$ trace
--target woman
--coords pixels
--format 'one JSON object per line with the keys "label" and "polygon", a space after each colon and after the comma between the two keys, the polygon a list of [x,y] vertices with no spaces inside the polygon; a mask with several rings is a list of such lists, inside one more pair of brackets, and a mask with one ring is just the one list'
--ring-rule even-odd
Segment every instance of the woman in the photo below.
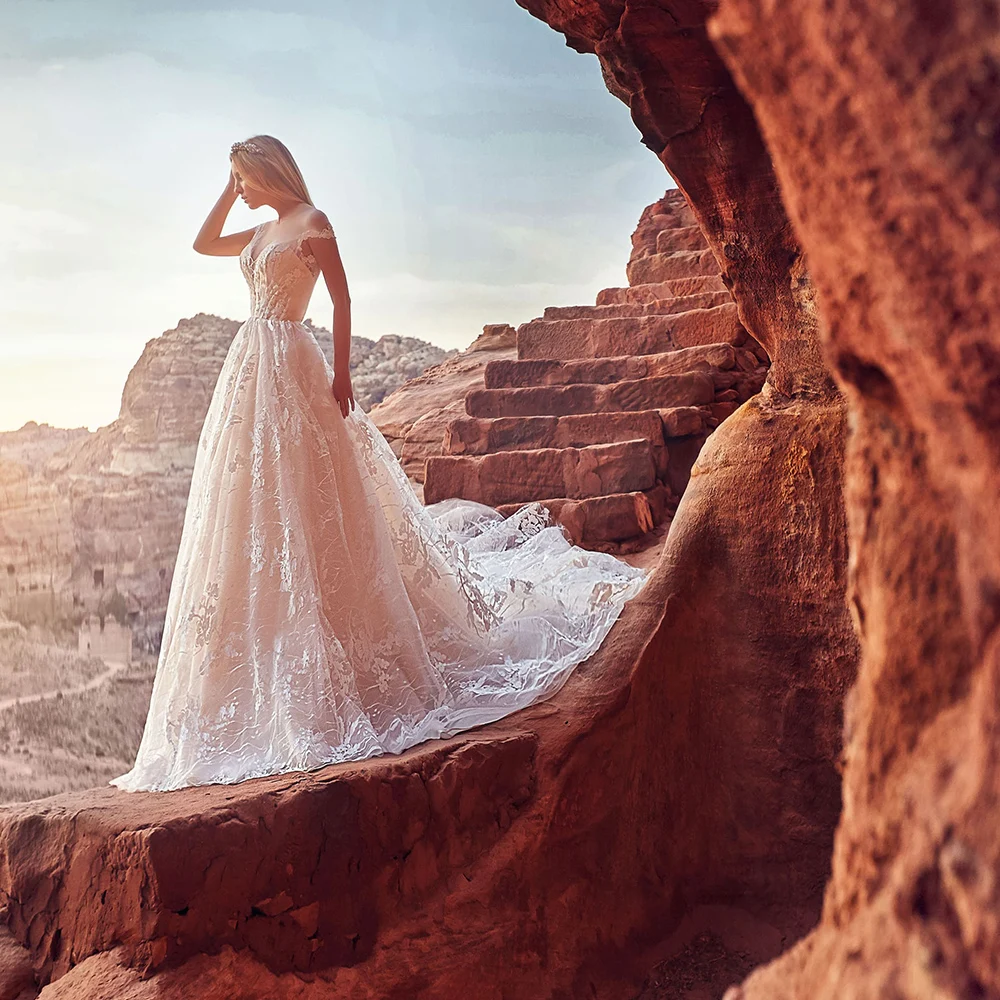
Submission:
{"label": "woman", "polygon": [[[576,665],[595,651],[629,598],[639,592],[646,574],[610,556],[573,547],[539,504],[529,504],[506,520],[485,505],[458,499],[423,507],[388,444],[353,398],[350,377],[350,297],[335,237],[327,217],[313,205],[300,172],[288,149],[272,136],[258,135],[232,146],[230,180],[193,244],[198,253],[238,256],[252,296],[250,314],[230,344],[201,430],[148,715],[133,769],[109,782],[125,790],[162,790],[245,779],[401,751],[417,743],[487,723],[555,693]],[[310,329],[301,322],[320,271],[334,302],[334,364],[331,368]],[[271,205],[278,219],[223,237],[220,230],[237,195],[252,208]]]}

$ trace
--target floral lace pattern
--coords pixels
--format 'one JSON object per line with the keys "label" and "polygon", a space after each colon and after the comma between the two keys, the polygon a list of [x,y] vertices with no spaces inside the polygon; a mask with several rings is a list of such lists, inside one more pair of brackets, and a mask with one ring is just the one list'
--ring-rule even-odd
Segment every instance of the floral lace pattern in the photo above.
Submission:
{"label": "floral lace pattern", "polygon": [[292,239],[272,241],[259,247],[262,226],[256,227],[254,234],[240,256],[240,266],[250,288],[251,298],[250,317],[279,318],[302,321],[320,271],[318,263],[306,244],[309,239],[336,239],[333,230],[328,225],[321,228],[310,228]]}
{"label": "floral lace pattern", "polygon": [[331,392],[333,370],[309,328],[300,323],[319,270],[306,242],[307,237],[334,238],[329,228],[258,248],[253,239],[240,258],[251,293],[251,314],[231,343],[202,427],[168,603],[157,671],[142,739],[133,768],[109,783],[126,790],[165,790],[210,783],[228,783],[403,750],[419,742],[488,723],[557,692],[575,666],[595,651],[629,599],[643,586],[647,574],[608,555],[573,547],[540,504],[528,504],[506,520],[486,505],[459,499],[423,507],[385,438],[359,407],[344,418]]}

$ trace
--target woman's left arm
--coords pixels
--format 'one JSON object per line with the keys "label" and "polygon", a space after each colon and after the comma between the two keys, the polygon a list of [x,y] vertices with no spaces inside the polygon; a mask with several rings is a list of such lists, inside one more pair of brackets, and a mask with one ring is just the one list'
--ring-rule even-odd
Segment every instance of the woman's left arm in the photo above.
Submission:
{"label": "woman's left arm", "polygon": [[[308,240],[309,247],[320,267],[334,307],[333,331],[334,353],[333,363],[334,375],[332,390],[344,416],[356,405],[350,378],[351,326],[350,298],[346,275],[335,237],[312,238]],[[316,228],[331,228],[325,214],[318,212],[312,225]]]}

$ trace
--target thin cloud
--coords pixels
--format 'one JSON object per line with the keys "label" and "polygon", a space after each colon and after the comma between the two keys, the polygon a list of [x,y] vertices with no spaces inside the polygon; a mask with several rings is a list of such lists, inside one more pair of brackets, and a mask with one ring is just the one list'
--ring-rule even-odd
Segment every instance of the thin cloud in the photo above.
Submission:
{"label": "thin cloud", "polygon": [[[670,180],[640,140],[625,107],[607,93],[596,60],[567,50],[562,38],[509,0],[387,0],[376,5],[335,2],[240,3],[239,7],[182,0],[142,6],[122,0],[6,0],[0,7],[0,130],[13,138],[0,162],[0,223],[8,237],[0,256],[0,357],[24,362],[22,372],[63,370],[69,349],[101,361],[103,371],[127,372],[148,339],[198,311],[245,318],[249,296],[235,259],[197,256],[190,243],[227,179],[229,143],[258,131],[279,135],[301,164],[314,200],[333,220],[351,284],[354,332],[375,339],[386,333],[414,334],[446,347],[465,347],[487,322],[524,322],[550,304],[591,301],[601,285],[623,282],[630,234],[643,206],[660,195]],[[114,418],[120,396],[99,380],[81,378],[69,397],[51,390],[58,378],[13,393],[11,366],[0,366],[0,398],[20,400],[0,410],[0,430],[50,418],[95,427]],[[253,212],[236,203],[224,231],[244,229],[274,216],[270,209]],[[327,327],[333,310],[321,281],[307,316]]]}

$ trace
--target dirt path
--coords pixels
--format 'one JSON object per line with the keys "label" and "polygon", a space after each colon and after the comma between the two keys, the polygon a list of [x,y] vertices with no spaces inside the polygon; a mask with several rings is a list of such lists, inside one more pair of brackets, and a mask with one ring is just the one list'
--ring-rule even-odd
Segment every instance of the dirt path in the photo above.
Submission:
{"label": "dirt path", "polygon": [[97,688],[127,667],[127,664],[116,661],[106,661],[108,669],[81,685],[66,689],[61,688],[0,700],[0,711],[16,706],[56,698],[61,695],[64,697],[73,695]]}

